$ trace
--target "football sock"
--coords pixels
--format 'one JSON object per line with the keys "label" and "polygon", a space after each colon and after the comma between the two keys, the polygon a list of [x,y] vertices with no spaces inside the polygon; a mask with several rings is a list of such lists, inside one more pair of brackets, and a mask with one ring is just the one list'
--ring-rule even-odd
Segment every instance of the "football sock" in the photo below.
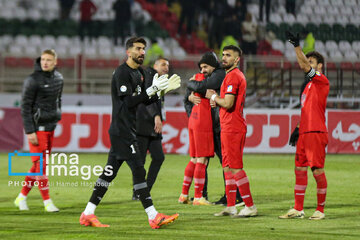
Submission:
{"label": "football sock", "polygon": [[194,173],[194,192],[195,198],[200,198],[202,197],[205,180],[206,165],[202,163],[196,163]]}
{"label": "football sock", "polygon": [[153,205],[148,207],[145,209],[146,214],[147,212],[148,218],[150,220],[156,219],[155,218],[158,213]]}
{"label": "football sock", "polygon": [[224,173],[225,177],[225,188],[227,199],[227,207],[231,207],[235,206],[236,196],[236,189],[237,189],[234,177],[234,176],[230,171]]}
{"label": "football sock", "polygon": [[90,202],[89,201],[84,211],[85,216],[86,215],[90,215],[95,213],[95,211],[96,207],[98,206]]}
{"label": "football sock", "polygon": [[314,174],[315,179],[317,183],[317,210],[323,213],[324,211],[325,202],[327,189],[327,180],[325,174],[326,173],[322,173],[317,175]]}
{"label": "football sock", "polygon": [[307,171],[301,171],[295,170],[295,174],[296,180],[294,190],[295,205],[294,208],[295,210],[302,211],[303,209],[304,200],[306,188],[308,183]]}
{"label": "football sock", "polygon": [[22,188],[21,193],[25,196],[29,195],[28,194],[31,190],[34,185],[35,179],[35,177],[30,176],[26,176],[24,182],[26,183]]}
{"label": "football sock", "polygon": [[190,160],[185,169],[184,176],[182,192],[182,194],[187,195],[188,195],[190,186],[194,175],[195,165],[192,161],[191,161]]}
{"label": "football sock", "polygon": [[109,184],[110,184],[109,182],[104,180],[100,178],[98,178],[94,185],[93,193],[92,194],[89,201],[90,202],[96,205],[98,205],[108,189]]}
{"label": "football sock", "polygon": [[133,188],[135,192],[135,196],[136,194],[139,198],[145,210],[146,209],[153,205],[152,199],[148,188],[146,183],[145,178],[146,172],[143,166],[133,170],[133,181],[134,183]]}
{"label": "football sock", "polygon": [[49,195],[49,191],[48,180],[47,176],[39,176],[39,178],[37,178],[37,180],[39,184],[39,186],[38,187],[42,197],[44,201],[49,199],[50,198]]}
{"label": "football sock", "polygon": [[247,207],[250,207],[254,205],[253,202],[252,195],[251,195],[249,182],[245,171],[243,169],[235,174],[234,175],[237,187],[238,187],[242,198],[244,202]]}

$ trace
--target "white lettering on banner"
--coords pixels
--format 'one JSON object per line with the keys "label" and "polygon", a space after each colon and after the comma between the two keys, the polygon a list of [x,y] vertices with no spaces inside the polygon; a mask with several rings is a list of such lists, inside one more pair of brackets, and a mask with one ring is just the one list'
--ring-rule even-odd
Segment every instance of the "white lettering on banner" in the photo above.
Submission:
{"label": "white lettering on banner", "polygon": [[352,144],[353,147],[355,151],[357,151],[360,145],[360,142],[355,142],[355,140]]}
{"label": "white lettering on banner", "polygon": [[183,154],[184,154],[188,153],[189,147],[189,135],[188,130],[187,128],[183,128],[181,131],[180,136],[180,143],[184,144],[184,145],[176,150],[176,153]]}
{"label": "white lettering on banner", "polygon": [[333,129],[332,135],[334,139],[338,139],[343,142],[351,142],[355,140],[359,137],[360,137],[360,128],[357,124],[353,123],[349,126],[348,131],[349,132],[343,132],[342,127],[342,123],[340,120],[339,122],[334,130]]}
{"label": "white lettering on banner", "polygon": [[174,138],[178,135],[179,131],[179,130],[173,127],[169,124],[164,124],[163,127],[163,132],[162,134],[163,138],[163,142],[167,142]]}
{"label": "white lettering on banner", "polygon": [[[110,143],[108,132],[111,120],[111,107],[76,107],[64,106],[62,118],[55,131],[53,150],[61,152],[105,152],[109,151]],[[300,120],[300,110],[295,110],[245,109],[245,116],[247,124],[247,130],[244,153],[295,153],[296,148],[288,145],[289,138],[293,130]],[[328,151],[331,153],[359,153],[360,145],[360,111],[347,111],[329,110],[325,115],[329,133],[329,138]],[[163,125],[163,137],[162,141],[165,153],[174,153],[187,154],[189,149],[188,128],[187,130],[188,119],[185,112],[182,108],[167,108],[166,119]],[[23,144],[23,150],[28,150],[28,144]],[[26,136],[22,135],[23,139],[27,142]],[[63,169],[54,169],[58,171]],[[88,169],[83,169],[84,172]]]}

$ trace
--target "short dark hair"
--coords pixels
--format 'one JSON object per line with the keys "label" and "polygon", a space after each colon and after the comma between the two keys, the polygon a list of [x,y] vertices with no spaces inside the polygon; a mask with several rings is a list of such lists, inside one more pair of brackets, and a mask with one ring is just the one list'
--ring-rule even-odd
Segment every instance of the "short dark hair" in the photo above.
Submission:
{"label": "short dark hair", "polygon": [[146,48],[146,42],[144,38],[140,37],[133,37],[129,39],[126,42],[126,50],[127,50],[132,47],[133,47],[134,43],[141,43],[145,45]]}
{"label": "short dark hair", "polygon": [[316,59],[318,64],[324,64],[324,58],[320,53],[316,51],[313,51],[306,54],[306,56],[307,58],[312,57]]}
{"label": "short dark hair", "polygon": [[240,58],[242,55],[242,49],[241,51],[240,47],[233,45],[227,45],[229,46],[225,46],[223,49],[223,51],[226,50],[233,50],[233,51],[238,53]]}

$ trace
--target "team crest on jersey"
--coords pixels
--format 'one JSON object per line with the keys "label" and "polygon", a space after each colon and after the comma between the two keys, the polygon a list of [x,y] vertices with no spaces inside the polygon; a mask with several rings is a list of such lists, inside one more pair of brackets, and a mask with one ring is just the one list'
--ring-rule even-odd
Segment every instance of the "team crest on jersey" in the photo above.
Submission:
{"label": "team crest on jersey", "polygon": [[121,93],[122,92],[126,92],[127,88],[125,85],[122,85],[120,88]]}
{"label": "team crest on jersey", "polygon": [[315,71],[316,75],[321,76],[321,73],[317,71],[316,72]]}
{"label": "team crest on jersey", "polygon": [[232,84],[231,86],[230,84],[227,88],[227,92],[232,92],[233,88]]}

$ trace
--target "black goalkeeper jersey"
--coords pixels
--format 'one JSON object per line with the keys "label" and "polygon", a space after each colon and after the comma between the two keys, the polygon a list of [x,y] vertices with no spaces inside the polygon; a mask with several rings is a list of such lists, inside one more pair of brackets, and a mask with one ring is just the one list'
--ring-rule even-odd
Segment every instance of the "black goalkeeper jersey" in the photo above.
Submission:
{"label": "black goalkeeper jersey", "polygon": [[138,104],[142,102],[146,104],[149,104],[157,100],[157,95],[150,99],[146,93],[144,86],[146,75],[142,68],[134,69],[130,68],[125,62],[116,69],[113,74],[111,87],[112,103],[112,119],[108,134],[118,136],[117,139],[128,146],[132,144],[136,141],[136,112]]}

